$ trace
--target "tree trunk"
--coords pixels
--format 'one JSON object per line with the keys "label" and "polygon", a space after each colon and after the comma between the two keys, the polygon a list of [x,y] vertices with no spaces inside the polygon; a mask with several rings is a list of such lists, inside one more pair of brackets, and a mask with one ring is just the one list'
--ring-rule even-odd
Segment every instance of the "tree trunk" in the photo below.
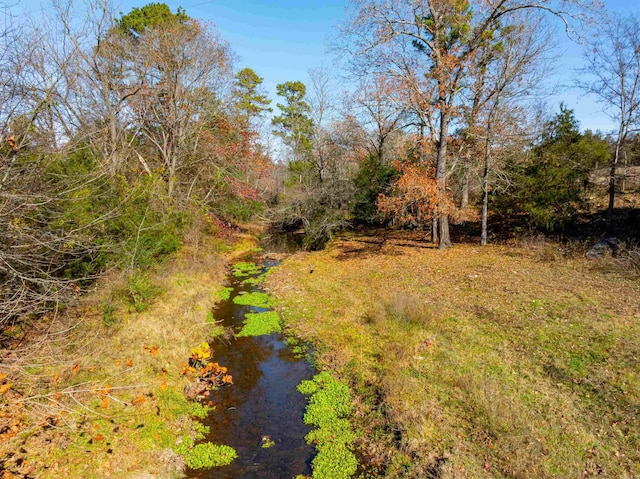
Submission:
{"label": "tree trunk", "polygon": [[611,228],[613,223],[613,217],[615,194],[615,184],[616,170],[618,162],[622,143],[624,139],[624,125],[621,124],[616,143],[615,151],[610,163],[609,186],[609,201],[606,218],[606,224],[608,228]]}
{"label": "tree trunk", "polygon": [[469,203],[469,166],[467,162],[463,162],[463,172],[462,187],[461,206],[460,204],[461,209],[467,208]]}
{"label": "tree trunk", "polygon": [[440,125],[437,149],[436,168],[436,179],[438,183],[439,197],[439,204],[437,210],[439,243],[438,244],[439,249],[444,249],[451,246],[451,242],[449,232],[449,221],[447,204],[445,200],[447,192],[446,187],[446,176],[448,136],[448,132],[450,116],[446,105],[443,105],[440,112]]}
{"label": "tree trunk", "polygon": [[488,127],[485,147],[484,170],[483,168],[482,186],[483,198],[481,218],[481,246],[487,246],[487,228],[488,206],[489,176],[490,152],[490,127]]}
{"label": "tree trunk", "polygon": [[435,213],[432,219],[432,242],[435,244],[439,243],[438,242],[438,218],[436,214]]}

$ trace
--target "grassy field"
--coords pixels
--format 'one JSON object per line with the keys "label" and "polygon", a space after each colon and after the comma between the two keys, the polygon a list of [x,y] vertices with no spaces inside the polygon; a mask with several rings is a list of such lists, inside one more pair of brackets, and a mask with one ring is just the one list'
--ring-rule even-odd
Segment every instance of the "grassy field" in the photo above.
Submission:
{"label": "grassy field", "polygon": [[219,297],[230,260],[256,247],[255,235],[240,235],[233,247],[212,239],[201,239],[182,248],[174,258],[151,271],[130,276],[107,277],[94,286],[94,291],[79,299],[78,305],[65,311],[55,311],[36,322],[4,331],[15,338],[10,348],[0,350],[0,381],[6,388],[0,395],[0,472],[3,478],[124,478],[143,479],[179,477],[184,461],[175,451],[187,450],[201,428],[193,418],[204,413],[204,407],[186,400],[183,390],[188,381],[182,373],[193,348],[210,338],[215,329],[209,310]]}
{"label": "grassy field", "polygon": [[410,232],[388,236],[354,236],[333,241],[325,251],[292,255],[267,279],[284,319],[297,335],[315,344],[319,366],[333,371],[352,388],[356,409],[354,416],[366,465],[363,477],[416,478],[527,478],[640,477],[640,271],[608,259],[588,262],[580,252],[568,252],[557,245],[535,242],[513,246],[458,246],[439,252]]}

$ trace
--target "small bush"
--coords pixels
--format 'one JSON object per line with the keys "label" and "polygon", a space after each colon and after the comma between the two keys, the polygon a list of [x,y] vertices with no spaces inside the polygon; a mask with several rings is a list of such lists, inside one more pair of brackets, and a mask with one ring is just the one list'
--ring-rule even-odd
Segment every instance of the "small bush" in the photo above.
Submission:
{"label": "small bush", "polygon": [[101,308],[102,318],[103,325],[107,327],[113,326],[116,323],[117,319],[115,315],[116,311],[116,307],[110,302],[102,304]]}
{"label": "small bush", "polygon": [[214,205],[214,209],[219,216],[229,221],[234,221],[247,222],[255,215],[259,213],[263,210],[263,203],[259,201],[249,200],[244,200],[236,196],[229,195],[224,197]]}
{"label": "small bush", "polygon": [[127,282],[128,288],[126,297],[130,305],[134,308],[136,312],[140,312],[145,311],[153,300],[161,294],[161,290],[160,287],[153,283],[145,273],[137,271],[127,277]]}

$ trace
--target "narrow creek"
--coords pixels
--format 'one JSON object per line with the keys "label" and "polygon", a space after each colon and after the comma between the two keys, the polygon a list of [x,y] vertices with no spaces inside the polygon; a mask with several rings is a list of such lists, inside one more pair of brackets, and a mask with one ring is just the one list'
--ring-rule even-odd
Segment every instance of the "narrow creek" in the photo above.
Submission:
{"label": "narrow creek", "polygon": [[[313,369],[305,359],[295,355],[281,332],[259,336],[218,338],[211,342],[212,360],[227,367],[234,383],[213,391],[202,403],[211,405],[215,408],[203,422],[211,429],[206,440],[216,444],[224,444],[234,448],[239,456],[229,465],[206,470],[188,471],[188,478],[247,478],[290,479],[299,474],[311,475],[310,463],[315,454],[313,446],[305,443],[304,437],[311,429],[302,422],[306,402],[305,397],[295,389],[302,380],[313,377]],[[218,304],[213,311],[214,318],[223,326],[237,333],[242,329],[246,313],[269,312],[269,308],[234,304],[234,298],[249,293],[263,292],[257,285],[243,282],[248,276],[237,278],[231,275],[229,285],[232,289],[229,299]],[[248,278],[257,277],[276,265],[275,261],[266,260],[259,265],[259,271]]]}

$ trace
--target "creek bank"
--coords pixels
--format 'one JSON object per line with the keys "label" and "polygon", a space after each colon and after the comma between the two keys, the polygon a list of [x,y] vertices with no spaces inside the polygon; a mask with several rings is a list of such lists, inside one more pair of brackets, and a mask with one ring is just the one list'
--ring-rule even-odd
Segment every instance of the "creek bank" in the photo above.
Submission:
{"label": "creek bank", "polygon": [[[222,288],[227,265],[256,247],[258,242],[253,234],[239,234],[232,245],[210,237],[203,237],[194,245],[186,245],[167,262],[159,265],[147,275],[148,282],[154,284],[160,293],[142,313],[125,305],[113,307],[124,285],[119,277],[108,277],[98,282],[93,293],[80,298],[77,306],[39,321],[30,339],[20,345],[28,354],[1,357],[0,374],[6,369],[13,389],[0,397],[3,412],[0,416],[0,469],[18,478],[37,476],[41,478],[78,477],[89,479],[111,477],[126,478],[147,477],[166,478],[179,477],[186,461],[173,451],[185,452],[199,434],[197,422],[192,419],[202,414],[202,405],[187,402],[183,390],[187,382],[182,371],[192,348],[210,338],[215,325],[208,322],[208,310]],[[13,421],[7,430],[2,426],[4,413]]]}

